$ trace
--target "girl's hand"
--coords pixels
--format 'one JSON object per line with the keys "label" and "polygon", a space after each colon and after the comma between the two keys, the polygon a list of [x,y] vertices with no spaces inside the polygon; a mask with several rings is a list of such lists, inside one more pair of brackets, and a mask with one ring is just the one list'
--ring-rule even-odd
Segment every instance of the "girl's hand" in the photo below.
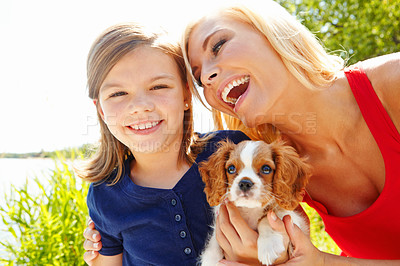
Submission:
{"label": "girl's hand", "polygon": [[86,251],[84,254],[84,261],[89,265],[91,265],[93,260],[99,255],[98,250],[100,250],[102,246],[100,233],[96,230],[95,229],[95,225],[93,221],[92,221],[90,217],[88,220],[87,227],[84,232],[83,235],[85,238],[84,244],[84,248]]}

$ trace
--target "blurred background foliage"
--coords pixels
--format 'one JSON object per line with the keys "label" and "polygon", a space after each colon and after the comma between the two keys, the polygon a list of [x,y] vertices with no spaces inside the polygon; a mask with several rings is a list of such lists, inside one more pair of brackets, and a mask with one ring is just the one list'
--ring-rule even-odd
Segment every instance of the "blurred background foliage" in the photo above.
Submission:
{"label": "blurred background foliage", "polygon": [[345,51],[348,55],[342,54],[344,58],[348,57],[348,64],[353,64],[361,60],[386,54],[400,51],[400,0],[332,0],[328,1],[314,0],[276,0],[284,7],[302,21],[302,23],[318,36],[318,37],[328,50],[333,52],[338,50]]}

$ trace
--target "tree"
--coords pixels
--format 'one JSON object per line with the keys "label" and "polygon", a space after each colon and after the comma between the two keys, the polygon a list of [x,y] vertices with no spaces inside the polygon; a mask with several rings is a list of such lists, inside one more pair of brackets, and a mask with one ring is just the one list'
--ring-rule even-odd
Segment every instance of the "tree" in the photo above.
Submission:
{"label": "tree", "polygon": [[348,54],[342,53],[341,55],[348,59],[349,64],[369,58],[394,52],[400,51],[400,0],[333,0],[329,1],[313,0],[278,0],[278,2],[288,9],[288,11],[294,14],[313,32],[314,32],[329,51],[344,51]]}

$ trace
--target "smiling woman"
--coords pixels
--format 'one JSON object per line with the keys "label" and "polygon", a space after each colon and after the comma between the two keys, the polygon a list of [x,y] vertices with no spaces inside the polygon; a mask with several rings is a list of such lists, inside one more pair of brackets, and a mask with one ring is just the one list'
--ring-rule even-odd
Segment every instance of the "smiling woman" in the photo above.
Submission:
{"label": "smiling woman", "polygon": [[[253,127],[257,124],[265,123],[274,119],[274,114],[279,113],[277,99],[282,98],[283,91],[290,89],[297,83],[304,88],[315,88],[320,85],[325,86],[335,78],[335,73],[342,68],[343,60],[335,56],[327,55],[311,33],[282,8],[271,7],[279,4],[267,2],[258,4],[251,1],[247,5],[251,7],[253,3],[264,16],[262,22],[249,19],[246,15],[250,14],[256,17],[261,17],[249,9],[226,9],[225,16],[217,12],[208,14],[196,24],[187,26],[183,39],[184,47],[184,54],[187,54],[188,64],[191,68],[194,80],[204,88],[204,95],[208,103],[215,108],[240,119],[247,127]],[[307,71],[308,79],[303,76],[303,71]],[[305,66],[309,62],[313,62],[313,67]],[[237,86],[246,80],[246,86]],[[249,108],[253,109],[252,113],[244,112]],[[309,46],[303,44],[301,40],[306,40]],[[312,51],[306,50],[312,46]],[[279,14],[280,20],[275,14]],[[303,53],[306,57],[302,58]]]}
{"label": "smiling woman", "polygon": [[[399,206],[392,203],[400,200],[396,188],[400,186],[399,169],[391,166],[400,159],[400,113],[394,100],[400,98],[400,53],[395,53],[364,61],[345,68],[343,59],[326,51],[318,39],[293,16],[273,0],[249,1],[230,3],[222,9],[210,10],[209,14],[197,20],[186,28],[182,41],[185,59],[192,78],[202,87],[207,102],[214,108],[236,119],[236,125],[227,121],[228,128],[234,129],[238,128],[250,131],[269,127],[303,156],[308,158],[313,170],[312,177],[306,188],[305,201],[319,212],[330,234],[347,255],[365,260],[327,255],[315,249],[302,233],[294,230],[285,219],[286,229],[300,255],[290,262],[301,261],[305,264],[314,264],[323,259],[332,263],[357,263],[361,265],[397,264],[389,259],[400,259],[398,251],[394,247],[400,235],[399,228],[392,222],[399,220]],[[252,245],[242,245],[241,235],[253,235],[254,231],[248,229],[243,223],[235,224],[230,214],[220,216],[222,240],[228,250],[232,250],[232,256],[242,257]],[[307,125],[309,114],[315,114],[315,130],[309,131]],[[241,90],[235,81],[248,76],[248,83]],[[258,130],[262,139],[267,140],[270,135]],[[238,244],[243,250],[235,254],[234,249]],[[231,230],[236,233],[224,235]]]}

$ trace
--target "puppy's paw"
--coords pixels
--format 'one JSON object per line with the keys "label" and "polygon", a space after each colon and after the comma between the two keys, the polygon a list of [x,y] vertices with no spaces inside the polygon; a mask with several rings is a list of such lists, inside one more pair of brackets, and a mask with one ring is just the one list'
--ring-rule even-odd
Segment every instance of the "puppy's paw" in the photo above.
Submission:
{"label": "puppy's paw", "polygon": [[201,266],[215,266],[220,260],[224,258],[223,252],[222,251],[219,247],[215,249],[206,249],[204,253],[202,254],[200,259],[201,263]]}
{"label": "puppy's paw", "polygon": [[288,253],[287,252],[286,248],[283,243],[283,239],[282,235],[278,234],[274,234],[267,237],[263,236],[260,235],[258,241],[258,257],[259,261],[266,265],[271,265],[273,264],[277,261],[278,257],[280,262],[281,260],[282,254],[283,256]]}

